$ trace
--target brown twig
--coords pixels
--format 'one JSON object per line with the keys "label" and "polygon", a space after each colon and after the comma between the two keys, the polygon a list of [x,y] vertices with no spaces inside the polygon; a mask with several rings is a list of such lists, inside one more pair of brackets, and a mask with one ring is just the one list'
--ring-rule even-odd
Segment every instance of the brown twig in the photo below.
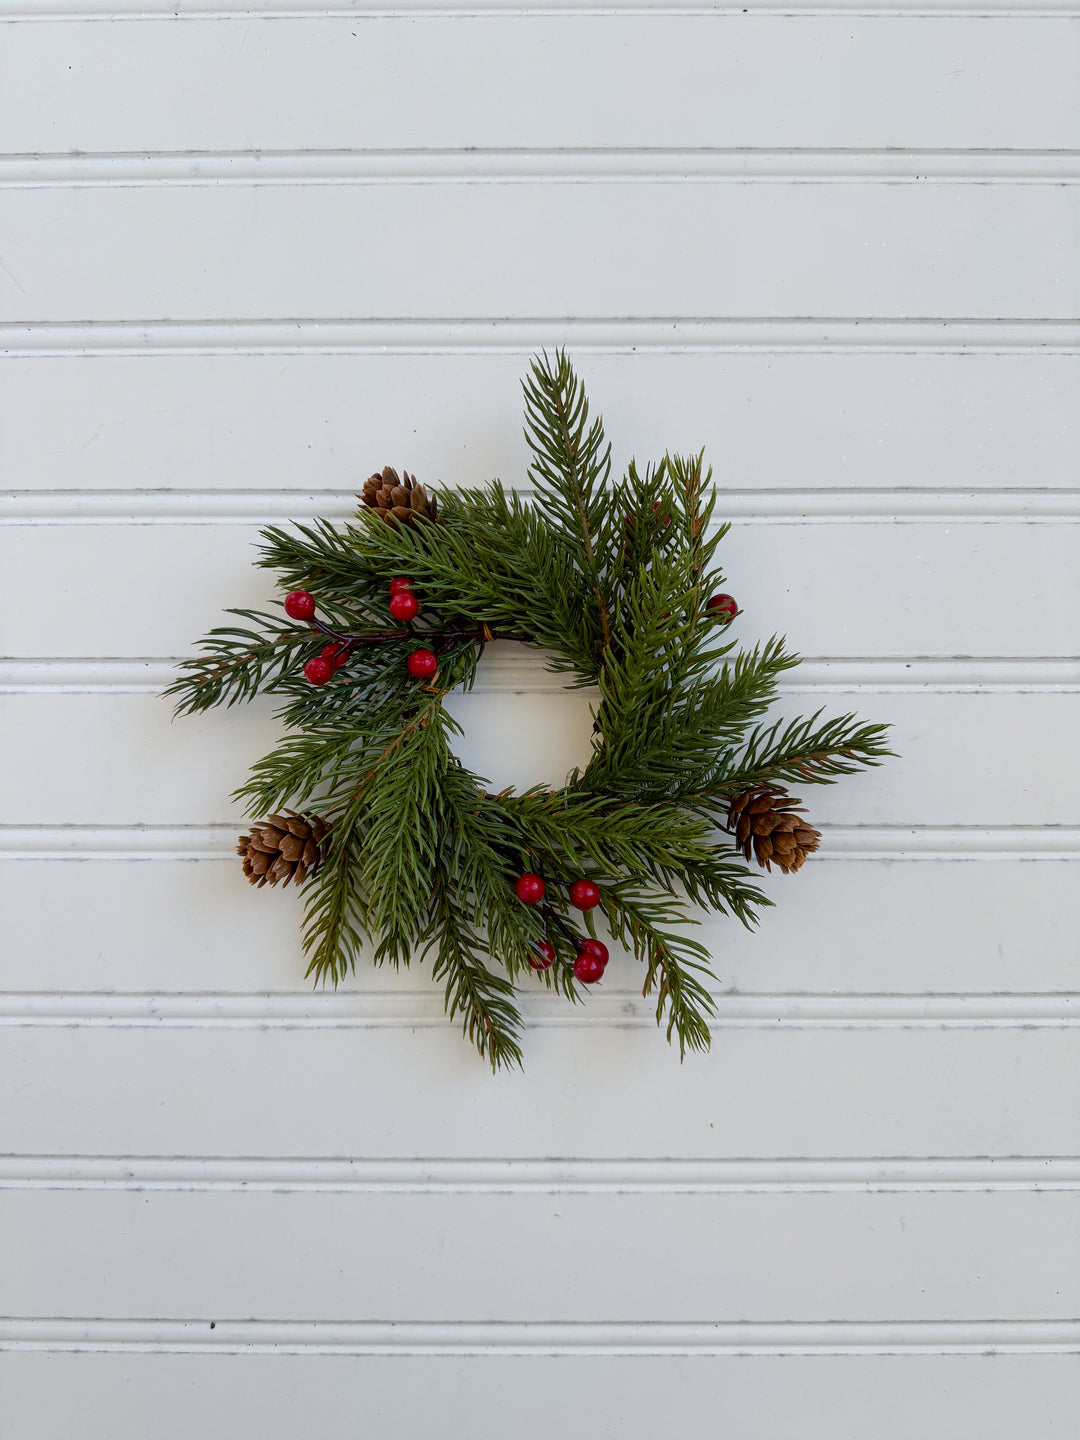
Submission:
{"label": "brown twig", "polygon": [[387,643],[403,640],[438,642],[452,642],[458,640],[467,640],[477,644],[484,644],[499,640],[511,640],[530,642],[532,637],[515,632],[493,630],[485,622],[473,629],[452,628],[445,630],[416,630],[411,628],[358,633],[342,633],[334,630],[314,617],[310,623],[322,633],[350,647]]}

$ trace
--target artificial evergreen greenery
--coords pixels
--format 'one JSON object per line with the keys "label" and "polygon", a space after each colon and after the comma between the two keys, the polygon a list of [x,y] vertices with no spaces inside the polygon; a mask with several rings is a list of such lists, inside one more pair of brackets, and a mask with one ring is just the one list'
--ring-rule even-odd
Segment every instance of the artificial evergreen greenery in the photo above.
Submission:
{"label": "artificial evergreen greenery", "polygon": [[[723,579],[713,557],[729,526],[711,524],[716,499],[701,457],[676,457],[613,480],[609,445],[565,354],[535,360],[524,385],[534,498],[530,504],[500,484],[448,493],[402,524],[384,502],[362,504],[354,522],[266,529],[258,563],[275,571],[283,588],[312,591],[324,623],[349,640],[348,659],[327,685],[309,685],[300,667],[322,647],[325,634],[276,614],[233,609],[234,624],[212,631],[170,688],[180,713],[239,702],[262,692],[280,695],[287,735],[237,792],[254,818],[289,810],[322,817],[330,826],[316,870],[306,879],[305,947],[314,977],[338,983],[370,941],[376,963],[402,964],[432,951],[448,1008],[493,1067],[521,1062],[521,1020],[514,1003],[516,982],[541,983],[580,999],[572,966],[578,949],[563,883],[582,876],[596,881],[609,934],[644,963],[644,987],[683,1052],[709,1045],[709,954],[687,934],[687,901],[752,924],[765,898],[726,827],[738,796],[773,795],[778,816],[791,811],[785,783],[822,784],[882,759],[886,727],[841,718],[765,722],[781,677],[798,662],[777,638],[736,654],[726,620],[706,604]],[[508,637],[549,652],[548,664],[575,685],[598,689],[592,758],[561,787],[493,793],[453,755],[456,726],[441,702],[453,689],[471,687],[485,642]],[[415,623],[395,627],[387,612],[388,581],[407,575],[422,607]],[[514,882],[525,871],[547,877],[548,893],[542,908],[519,902]],[[408,673],[407,657],[425,642],[438,654],[438,674],[427,684]],[[551,968],[533,969],[544,940],[555,947]]]}

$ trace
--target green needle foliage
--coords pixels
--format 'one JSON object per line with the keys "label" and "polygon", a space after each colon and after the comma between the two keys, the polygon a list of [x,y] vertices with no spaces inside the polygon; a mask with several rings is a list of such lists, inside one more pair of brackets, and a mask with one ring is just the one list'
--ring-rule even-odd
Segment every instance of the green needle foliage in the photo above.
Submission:
{"label": "green needle foliage", "polygon": [[[266,528],[258,563],[274,571],[282,588],[313,592],[321,621],[352,642],[346,663],[321,687],[309,685],[301,669],[327,642],[318,629],[274,613],[233,609],[234,623],[211,631],[169,689],[181,714],[277,693],[287,734],[237,791],[252,818],[291,810],[323,816],[331,825],[322,862],[306,879],[305,948],[315,980],[341,981],[367,946],[378,965],[431,954],[447,1008],[494,1069],[523,1062],[515,984],[543,984],[576,1002],[584,997],[573,970],[584,917],[567,904],[568,881],[593,879],[609,933],[644,964],[644,993],[656,996],[657,1018],[684,1052],[708,1048],[712,976],[708,951],[686,933],[696,907],[719,911],[753,927],[766,899],[727,829],[729,802],[759,786],[783,799],[787,784],[826,784],[886,757],[884,725],[859,723],[854,717],[769,720],[782,678],[798,661],[777,636],[743,651],[728,636],[727,617],[706,605],[724,581],[714,555],[729,527],[712,522],[717,498],[701,456],[670,456],[613,480],[610,446],[566,355],[534,359],[524,385],[532,503],[496,483],[440,497],[439,519],[390,524],[364,506],[353,523]],[[507,637],[545,650],[550,669],[598,692],[591,759],[561,787],[491,793],[454,755],[455,724],[442,705],[448,692],[471,686],[485,642]],[[388,613],[388,581],[408,574],[422,609],[404,629]],[[518,902],[513,884],[526,869],[544,875],[549,890],[540,908]],[[438,653],[438,674],[429,682],[412,679],[405,662],[424,643]],[[550,969],[531,968],[543,939],[556,949]]]}

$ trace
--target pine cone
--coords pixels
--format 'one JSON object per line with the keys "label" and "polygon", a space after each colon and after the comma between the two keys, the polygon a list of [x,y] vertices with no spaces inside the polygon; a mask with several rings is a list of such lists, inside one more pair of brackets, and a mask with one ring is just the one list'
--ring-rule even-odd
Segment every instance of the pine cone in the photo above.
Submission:
{"label": "pine cone", "polygon": [[237,853],[243,857],[243,870],[251,883],[257,886],[295,883],[298,887],[309,874],[314,874],[325,855],[325,839],[331,827],[320,817],[304,817],[290,812],[289,816],[273,815],[253,825],[250,834],[239,837]]}
{"label": "pine cone", "polygon": [[737,847],[749,861],[752,849],[758,864],[771,871],[771,862],[775,862],[785,875],[800,869],[807,855],[818,849],[821,837],[819,831],[802,818],[798,800],[764,786],[755,786],[730,800],[728,815],[728,828],[734,831]]}
{"label": "pine cone", "polygon": [[392,467],[386,466],[382,472],[371,476],[365,483],[362,495],[358,497],[391,524],[412,524],[419,518],[435,521],[437,517],[437,503],[433,495],[429,497],[423,486],[405,471],[401,479]]}

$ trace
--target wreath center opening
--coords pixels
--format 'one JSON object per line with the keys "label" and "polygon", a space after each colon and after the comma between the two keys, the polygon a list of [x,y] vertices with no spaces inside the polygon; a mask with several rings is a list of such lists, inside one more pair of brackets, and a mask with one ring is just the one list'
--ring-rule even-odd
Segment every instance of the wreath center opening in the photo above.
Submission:
{"label": "wreath center opening", "polygon": [[599,697],[593,689],[570,689],[559,674],[545,669],[543,652],[509,641],[498,641],[488,646],[478,665],[475,687],[466,693],[456,689],[442,703],[464,732],[455,744],[455,753],[464,766],[485,779],[492,792],[511,786],[518,792],[540,783],[559,789],[575,766],[583,770],[591,755],[594,716]]}

